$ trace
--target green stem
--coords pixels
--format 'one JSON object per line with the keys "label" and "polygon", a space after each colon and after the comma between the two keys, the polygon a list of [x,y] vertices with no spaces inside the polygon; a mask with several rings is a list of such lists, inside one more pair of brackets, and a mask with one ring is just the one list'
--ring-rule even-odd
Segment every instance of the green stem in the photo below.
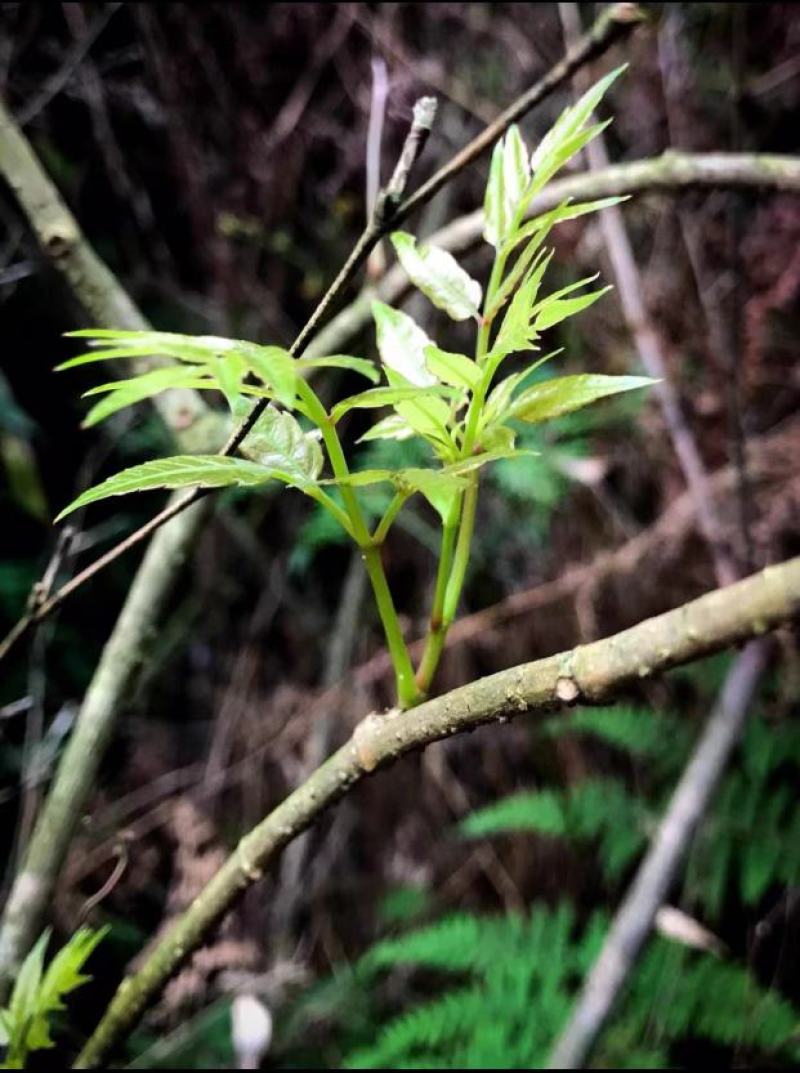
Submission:
{"label": "green stem", "polygon": [[[421,692],[427,693],[441,658],[448,630],[454,618],[466,574],[474,528],[478,481],[476,476],[463,496],[459,495],[444,527],[434,599],[423,655],[418,668],[416,680]],[[468,411],[460,454],[461,459],[469,458],[475,446],[480,419],[487,393],[491,383],[492,370],[488,367],[473,393]],[[502,281],[507,255],[502,249],[497,249],[484,301],[484,311],[490,309],[496,292]],[[477,336],[475,358],[479,365],[488,353],[492,320],[484,315]]]}
{"label": "green stem", "polygon": [[402,708],[411,707],[421,699],[415,683],[413,667],[403,636],[378,549],[368,529],[355,492],[346,482],[350,474],[336,429],[318,397],[308,383],[300,377],[297,391],[308,409],[308,415],[320,428],[334,475],[339,480],[343,502],[351,525],[351,533],[361,550],[375,597],[395,673],[398,703]]}
{"label": "green stem", "polygon": [[408,494],[404,492],[397,492],[394,496],[372,536],[372,542],[376,545],[380,546],[385,540],[389,530],[395,518],[408,498]]}
{"label": "green stem", "polygon": [[469,561],[474,527],[478,494],[478,479],[476,475],[465,492],[461,522],[452,569],[445,597],[443,616],[443,631],[445,635],[455,617]]}
{"label": "green stem", "polygon": [[385,634],[396,677],[398,706],[403,709],[413,707],[422,699],[416,684],[413,667],[400,627],[393,601],[384,572],[378,547],[372,545],[362,549],[362,554],[372,586]]}
{"label": "green stem", "polygon": [[452,567],[462,499],[460,494],[454,502],[444,528],[442,538],[435,590],[425,647],[416,677],[417,684],[422,692],[427,694],[442,653],[446,634],[444,623],[444,612],[445,598]]}

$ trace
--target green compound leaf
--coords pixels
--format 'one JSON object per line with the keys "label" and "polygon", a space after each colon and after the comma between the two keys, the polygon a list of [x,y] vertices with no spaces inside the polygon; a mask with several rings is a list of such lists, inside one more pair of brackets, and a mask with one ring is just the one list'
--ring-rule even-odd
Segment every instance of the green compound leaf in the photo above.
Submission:
{"label": "green compound leaf", "polygon": [[579,409],[601,398],[632,390],[649,386],[657,382],[651,378],[632,376],[609,376],[594,374],[581,374],[556,378],[534,386],[521,393],[509,410],[511,416],[530,423],[542,422]]}
{"label": "green compound leaf", "polygon": [[87,928],[80,928],[56,955],[44,972],[44,955],[50,936],[49,928],[43,933],[24,961],[17,977],[8,1007],[0,1011],[0,1043],[7,1048],[3,1068],[24,1068],[29,1052],[54,1047],[50,1023],[53,1014],[65,1009],[64,997],[91,979],[81,971],[88,958],[107,932],[107,927],[97,931]]}
{"label": "green compound leaf", "polygon": [[429,245],[417,247],[415,238],[406,232],[395,232],[390,237],[402,266],[415,286],[438,308],[444,311],[453,319],[459,321],[478,317],[482,296],[482,286],[462,269],[453,256],[443,249]]}
{"label": "green compound leaf", "polygon": [[206,488],[230,486],[255,486],[274,479],[299,487],[306,483],[306,478],[289,470],[268,469],[256,463],[239,459],[214,455],[210,456],[178,456],[150,461],[124,470],[83,493],[55,518],[56,523],[75,510],[90,503],[113,496],[160,488],[174,489],[194,486]]}
{"label": "green compound leaf", "polygon": [[214,370],[219,367],[219,362],[235,361],[260,378],[286,407],[293,407],[296,394],[297,369],[294,359],[284,348],[273,346],[262,346],[246,341],[210,336],[193,336],[151,331],[122,331],[98,329],[89,329],[68,333],[70,337],[88,338],[94,350],[62,364],[58,368],[63,369],[112,357],[138,358],[149,355],[173,358],[182,362],[206,367],[211,375],[216,379]]}
{"label": "green compound leaf", "polygon": [[425,349],[433,342],[410,316],[379,301],[373,301],[372,312],[376,324],[378,351],[385,367],[402,375],[406,381],[415,386],[424,386],[436,384],[436,380],[425,363]]}

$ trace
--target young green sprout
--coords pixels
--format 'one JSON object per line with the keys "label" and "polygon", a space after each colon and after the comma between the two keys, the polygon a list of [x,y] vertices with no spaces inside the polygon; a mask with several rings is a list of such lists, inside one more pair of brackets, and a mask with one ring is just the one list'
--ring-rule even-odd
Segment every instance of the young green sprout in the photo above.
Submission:
{"label": "young green sprout", "polygon": [[[552,177],[608,124],[590,125],[590,116],[621,68],[602,79],[575,104],[565,110],[531,156],[516,125],[495,145],[486,192],[484,238],[494,249],[493,265],[485,290],[445,249],[417,244],[413,236],[399,231],[390,236],[400,263],[414,285],[452,320],[474,322],[475,344],[472,356],[441,349],[409,315],[376,301],[372,307],[381,364],[345,355],[296,360],[283,348],[207,336],[195,337],[168,333],[91,330],[69,333],[89,340],[90,350],[58,368],[111,359],[161,356],[171,363],[137,376],[100,385],[86,394],[100,396],[84,423],[94,425],[120,409],[174,387],[221,391],[236,421],[246,415],[255,397],[270,402],[241,447],[242,457],[187,455],[155,460],[131,467],[83,493],[58,516],[105,497],[154,488],[257,486],[276,480],[313,498],[333,516],[360,549],[366,565],[395,671],[398,706],[408,709],[428,694],[464,585],[475,522],[481,468],[493,461],[530,455],[515,446],[515,424],[541,422],[575,411],[601,398],[648,385],[654,381],[638,376],[568,375],[528,384],[532,373],[557,352],[536,358],[523,369],[503,376],[502,367],[508,356],[538,354],[543,333],[593,304],[608,288],[586,290],[596,277],[581,280],[548,295],[541,288],[553,252],[545,244],[554,225],[616,203],[620,197],[575,205],[567,201],[541,216],[529,217],[530,203]],[[417,669],[412,665],[382,564],[380,549],[402,507],[412,495],[423,495],[440,518],[442,532],[437,575],[424,653]],[[353,410],[390,410],[359,441],[419,437],[429,446],[429,468],[350,470],[339,435],[340,421]],[[361,374],[375,385],[325,408],[306,376],[320,368],[341,368]],[[381,482],[393,487],[393,498],[376,526],[369,528],[358,490]],[[305,432],[295,413],[315,427]]]}

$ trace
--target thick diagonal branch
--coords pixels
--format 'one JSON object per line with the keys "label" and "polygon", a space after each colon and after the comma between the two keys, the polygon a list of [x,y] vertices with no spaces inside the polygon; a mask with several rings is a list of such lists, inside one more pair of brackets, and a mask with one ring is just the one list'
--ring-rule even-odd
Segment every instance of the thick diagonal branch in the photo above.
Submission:
{"label": "thick diagonal branch", "polygon": [[281,850],[367,775],[410,751],[490,722],[504,721],[523,712],[539,713],[565,702],[602,702],[615,694],[621,687],[769,630],[800,612],[800,556],[707,595],[614,636],[551,657],[494,674],[409,710],[369,716],[359,724],[349,741],[239,843],[230,858],[163,939],[137,974],[123,982],[97,1029],[78,1058],[76,1069],[101,1065],[114,1047],[125,1037],[185,958],[201,945],[213,927],[247,888],[257,881]]}

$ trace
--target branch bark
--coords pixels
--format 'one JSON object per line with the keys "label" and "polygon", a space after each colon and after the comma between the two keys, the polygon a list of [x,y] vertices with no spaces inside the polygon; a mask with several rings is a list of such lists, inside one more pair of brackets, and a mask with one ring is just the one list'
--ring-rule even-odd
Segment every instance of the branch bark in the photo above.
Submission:
{"label": "branch bark", "polygon": [[137,974],[124,980],[96,1030],[77,1059],[76,1068],[97,1067],[133,1028],[144,1011],[188,955],[200,946],[213,927],[247,888],[257,881],[281,850],[367,775],[408,752],[490,722],[504,722],[520,713],[546,711],[563,703],[605,701],[623,686],[765,632],[800,611],[800,557],[763,571],[611,637],[548,658],[502,671],[411,709],[367,716],[356,728],[350,740],[241,841],[220,870],[163,939]]}

